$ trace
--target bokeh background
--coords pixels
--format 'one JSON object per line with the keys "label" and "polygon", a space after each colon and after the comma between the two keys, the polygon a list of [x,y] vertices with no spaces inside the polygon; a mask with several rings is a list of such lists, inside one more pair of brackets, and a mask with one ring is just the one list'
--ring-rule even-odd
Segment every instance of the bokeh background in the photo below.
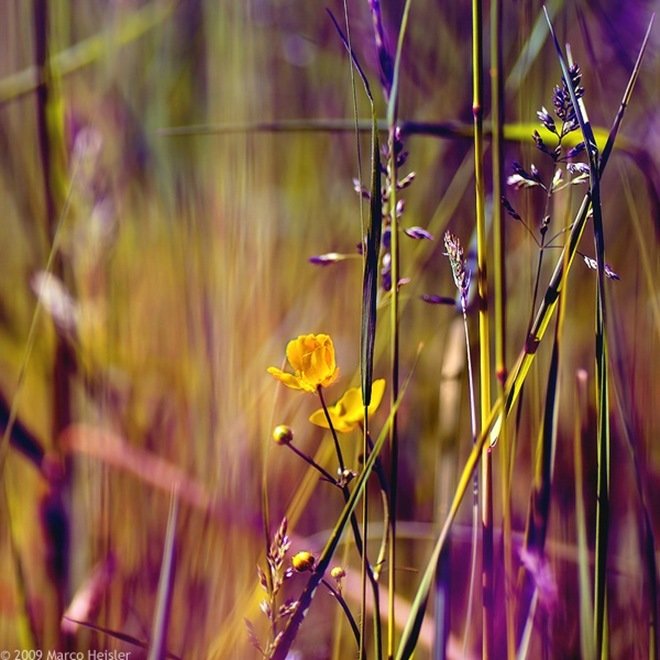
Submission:
{"label": "bokeh background", "polygon": [[[149,640],[172,490],[177,483],[183,496],[176,529],[177,549],[168,650],[182,657],[257,658],[244,633],[246,616],[262,631],[255,566],[263,560],[263,488],[273,524],[292,512],[292,549],[320,550],[342,503],[328,486],[317,483],[304,500],[297,490],[307,470],[302,462],[269,439],[274,424],[289,423],[301,448],[314,455],[330,438],[306,421],[317,401],[278,386],[265,369],[283,363],[286,341],[302,333],[327,332],[334,338],[342,379],[327,395],[332,402],[358,375],[361,281],[359,200],[351,182],[357,171],[350,70],[347,57],[323,4],[296,0],[63,0],[55,2],[6,0],[1,4],[0,109],[0,386],[4,429],[11,408],[18,414],[12,435],[3,441],[3,500],[0,509],[0,647],[123,649],[144,653],[101,629]],[[402,374],[407,377],[422,346],[401,411],[401,596],[410,600],[470,444],[462,327],[453,308],[425,304],[422,294],[455,295],[440,236],[449,227],[468,245],[474,228],[472,140],[463,136],[471,121],[470,3],[413,2],[402,62],[399,116],[402,120],[448,124],[449,136],[411,135],[404,139],[416,180],[405,192],[404,226],[423,226],[436,237],[433,242],[402,239],[402,320]],[[657,535],[660,467],[657,362],[660,322],[658,288],[658,33],[655,29],[603,188],[608,262],[622,279],[608,282],[612,378],[613,505],[609,573],[612,658],[648,657],[648,585],[644,575],[638,484],[647,498]],[[560,418],[549,552],[559,598],[546,612],[532,648],[561,658],[579,655],[573,446],[576,369],[587,370],[589,399],[584,438],[587,518],[592,537],[595,505],[594,342],[595,274],[577,261],[571,272],[561,371]],[[610,127],[656,2],[550,2],[557,30],[582,68],[587,109],[595,127]],[[514,160],[547,169],[529,139],[540,105],[548,106],[561,73],[536,1],[505,2],[506,122],[530,125],[505,146],[507,174]],[[510,218],[506,241],[509,364],[523,345],[531,304],[538,249],[523,227]],[[541,346],[520,411],[512,498],[514,532],[524,530],[533,466],[532,449],[542,415],[549,346]],[[298,639],[299,658],[330,658],[337,604],[320,591]],[[470,509],[465,505],[452,546],[453,634],[460,649],[467,588]],[[384,113],[368,2],[349,1],[352,39]],[[61,627],[61,616],[85,583],[91,595],[81,618],[97,626]],[[535,227],[541,219],[543,198],[510,190],[510,200]],[[394,48],[403,1],[382,0],[387,40]],[[388,377],[386,312],[378,329],[376,377]],[[561,227],[582,196],[576,190],[557,199],[552,222]],[[310,264],[307,258],[332,251],[352,256],[327,268]],[[341,131],[312,124],[320,120],[346,120]],[[547,250],[542,286],[559,250]],[[304,120],[306,130],[281,130],[290,119]],[[593,257],[590,227],[580,249]],[[358,87],[360,115],[367,119],[369,110]],[[641,485],[633,469],[630,447],[641,467]],[[342,3],[332,0],[327,6],[341,19]],[[342,439],[350,456],[359,438]],[[297,576],[290,585],[291,596],[303,585]],[[476,623],[469,646],[479,649]],[[39,280],[48,267],[58,279]]]}

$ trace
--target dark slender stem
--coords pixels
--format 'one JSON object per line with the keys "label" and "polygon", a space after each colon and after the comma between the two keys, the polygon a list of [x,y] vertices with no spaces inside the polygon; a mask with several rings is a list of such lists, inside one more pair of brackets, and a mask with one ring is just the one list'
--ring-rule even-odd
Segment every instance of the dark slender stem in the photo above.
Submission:
{"label": "dark slender stem", "polygon": [[295,453],[306,462],[320,473],[325,479],[331,483],[336,485],[337,483],[336,479],[326,470],[312,459],[312,458],[300,450],[291,443],[290,442],[287,446]]}
{"label": "dark slender stem", "polygon": [[317,388],[317,392],[319,396],[322,407],[331,432],[341,473],[343,474],[345,470],[345,465],[339,441],[327,407],[323,393],[322,387],[319,385]]}
{"label": "dark slender stem", "polygon": [[[360,638],[361,637],[359,628],[346,602],[341,593],[333,587],[333,585],[324,578],[322,578],[321,582],[336,599],[343,611],[348,621],[359,649],[361,647]],[[362,649],[361,653],[366,656],[366,651],[364,648],[364,644],[362,644]]]}
{"label": "dark slender stem", "polygon": [[[366,545],[363,540],[357,520],[353,512],[350,517],[350,522],[358,552],[365,565],[366,575],[371,585],[374,598],[375,617],[378,622],[380,618],[379,597],[379,587],[371,566],[368,560]],[[341,473],[343,475],[346,469],[338,438],[327,407],[321,386],[318,386],[317,390],[325,416],[329,426],[334,442]],[[348,502],[350,498],[350,491],[346,485],[340,486],[345,501]],[[377,635],[379,632],[379,625],[377,625]],[[380,648],[380,642],[378,642],[378,648]],[[335,484],[336,480],[332,479]]]}

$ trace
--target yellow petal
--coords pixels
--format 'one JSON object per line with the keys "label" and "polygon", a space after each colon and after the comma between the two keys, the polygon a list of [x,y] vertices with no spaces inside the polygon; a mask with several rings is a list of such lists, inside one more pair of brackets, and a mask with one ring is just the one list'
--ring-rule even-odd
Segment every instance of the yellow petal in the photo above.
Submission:
{"label": "yellow petal", "polygon": [[310,416],[309,421],[313,424],[319,426],[319,427],[328,429],[329,427],[325,414],[322,408],[315,410]]}
{"label": "yellow petal", "polygon": [[[340,433],[347,433],[353,430],[356,424],[352,424],[345,419],[342,415],[338,413],[338,406],[328,407],[328,411],[334,430]],[[323,409],[321,407],[309,416],[309,421],[322,428],[329,429],[329,425]]]}
{"label": "yellow petal", "polygon": [[343,414],[342,416],[347,420],[355,424],[363,420],[364,416],[364,410],[361,392],[361,388],[355,387],[348,389],[341,398],[337,404],[337,406],[342,408]]}
{"label": "yellow petal", "polygon": [[299,390],[301,389],[305,389],[299,378],[298,378],[292,374],[283,371],[275,367],[269,367],[267,370],[269,374],[270,374],[285,385],[290,388]]}
{"label": "yellow petal", "polygon": [[385,391],[386,385],[385,379],[378,379],[374,381],[373,380],[372,389],[371,401],[368,407],[369,415],[372,415],[378,408],[382,400]]}
{"label": "yellow petal", "polygon": [[286,348],[286,356],[289,363],[295,371],[302,371],[303,365],[304,345],[305,336],[302,335],[297,338],[289,341]]}

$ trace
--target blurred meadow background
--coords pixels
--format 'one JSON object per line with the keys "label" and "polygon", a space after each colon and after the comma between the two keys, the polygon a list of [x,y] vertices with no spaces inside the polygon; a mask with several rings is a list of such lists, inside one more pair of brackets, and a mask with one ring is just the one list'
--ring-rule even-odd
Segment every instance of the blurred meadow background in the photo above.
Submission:
{"label": "blurred meadow background", "polygon": [[[1,4],[0,109],[0,392],[2,407],[0,538],[0,647],[10,649],[115,649],[146,657],[147,651],[125,640],[153,642],[163,555],[174,557],[165,648],[180,658],[259,658],[246,632],[245,617],[266,638],[256,567],[264,562],[263,502],[268,501],[271,535],[286,513],[292,550],[320,553],[343,505],[340,495],[270,435],[278,423],[294,428],[296,446],[334,469],[330,435],[306,421],[318,401],[280,386],[265,370],[283,364],[287,341],[305,333],[328,333],[334,341],[341,378],[326,395],[330,404],[359,379],[362,284],[360,201],[352,182],[357,173],[351,69],[345,49],[322,3],[293,0],[6,0]],[[456,296],[442,237],[448,228],[468,247],[475,231],[470,4],[414,0],[402,53],[398,111],[408,158],[400,174],[417,173],[407,190],[401,228],[422,227],[434,240],[415,240],[401,234],[400,345],[401,383],[413,373],[398,412],[399,460],[397,623],[399,633],[472,445],[462,318],[455,306],[427,304],[422,296]],[[621,279],[607,279],[611,441],[611,500],[607,574],[610,658],[656,657],[652,611],[657,579],[647,571],[660,527],[660,423],[657,363],[660,336],[658,124],[658,30],[656,25],[601,189],[607,262]],[[586,555],[592,580],[596,498],[595,273],[578,256],[568,276],[559,376],[555,460],[544,574],[552,588],[532,626],[529,657],[582,657],[578,567]],[[585,102],[594,128],[610,130],[656,2],[554,1],[547,5],[561,41],[581,68]],[[549,107],[562,73],[538,2],[503,2],[504,150],[505,176],[516,162],[536,165],[549,181],[553,170],[531,141],[541,106]],[[513,568],[518,571],[535,467],[535,448],[542,422],[553,332],[547,332],[508,427],[514,437],[510,492]],[[521,222],[505,215],[506,363],[509,368],[526,342],[539,249]],[[480,657],[481,615],[479,588],[464,646],[470,568],[471,502],[465,501],[452,530],[449,657]],[[298,658],[353,658],[356,648],[333,597],[319,589],[294,645]],[[374,91],[378,118],[386,118],[369,2],[349,0],[351,42]],[[500,444],[494,449],[495,657],[506,657],[501,483]],[[546,198],[538,190],[506,188],[507,199],[538,235]],[[376,335],[374,377],[390,380],[388,297],[383,295]],[[485,9],[486,210],[491,215],[490,89],[487,2]],[[563,190],[552,204],[553,235],[573,217],[586,188]],[[338,550],[347,569],[345,599],[359,616],[359,558],[352,548]],[[381,0],[386,43],[394,53],[404,1]],[[348,461],[357,470],[361,438],[352,434],[340,438]],[[432,603],[416,657],[432,657]],[[383,516],[374,482],[371,519],[376,553]],[[547,249],[540,278],[542,294],[561,250]],[[468,312],[473,363],[479,362],[475,306]],[[593,232],[588,223],[579,250],[594,259]],[[325,267],[308,258],[331,253],[351,256]],[[287,597],[296,597],[306,578],[296,574],[286,584]],[[370,110],[358,80],[358,111],[368,125]],[[369,131],[359,134],[368,185]],[[386,421],[385,402],[371,422],[376,436]],[[338,0],[326,3],[345,29],[344,8]],[[165,539],[169,520],[175,523],[173,552]],[[587,554],[578,552],[579,530],[586,531]],[[175,519],[169,510],[174,488],[180,503]],[[576,437],[583,467],[576,467]]]}

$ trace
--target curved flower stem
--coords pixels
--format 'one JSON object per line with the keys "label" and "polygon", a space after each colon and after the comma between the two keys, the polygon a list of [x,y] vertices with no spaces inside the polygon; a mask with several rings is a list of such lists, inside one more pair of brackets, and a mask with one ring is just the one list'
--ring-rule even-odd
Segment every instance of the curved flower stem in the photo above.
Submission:
{"label": "curved flower stem", "polygon": [[332,435],[333,440],[341,474],[343,475],[345,468],[342,451],[338,439],[337,434],[331,419],[323,393],[322,387],[319,385],[317,388],[317,392],[327,421]]}
{"label": "curved flower stem", "polygon": [[[389,494],[389,489],[387,481],[387,477],[380,457],[376,457],[374,467],[381,492],[384,513],[383,536],[380,549],[374,567],[375,578],[378,578],[382,566],[386,560],[389,536],[388,531],[390,523]],[[364,455],[366,456],[373,451],[373,442],[367,429],[363,428],[363,435],[366,442],[367,450]]]}
{"label": "curved flower stem", "polygon": [[[357,644],[358,648],[360,648],[360,630],[347,604],[340,591],[339,591],[329,582],[325,578],[321,578],[321,582],[336,599],[343,611],[349,623]],[[364,648],[361,653],[365,653]]]}
{"label": "curved flower stem", "polygon": [[337,480],[324,468],[313,460],[311,457],[300,450],[291,443],[290,442],[287,446],[296,454],[322,475],[324,479],[337,486]]}

